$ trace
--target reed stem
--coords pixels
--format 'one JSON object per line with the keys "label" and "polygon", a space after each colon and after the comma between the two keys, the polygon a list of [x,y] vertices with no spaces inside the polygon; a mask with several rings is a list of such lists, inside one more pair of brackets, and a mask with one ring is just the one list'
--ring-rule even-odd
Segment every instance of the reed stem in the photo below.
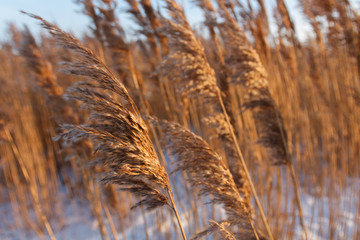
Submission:
{"label": "reed stem", "polygon": [[42,221],[48,233],[51,240],[56,240],[56,238],[49,222],[46,216],[41,207],[40,198],[39,200],[37,185],[31,179],[31,178],[30,174],[26,168],[22,157],[19,152],[19,151],[14,142],[14,140],[10,133],[8,129],[5,128],[4,133],[5,131],[5,135],[10,142],[11,149],[14,155],[15,155],[19,162],[20,168],[25,179],[29,185],[29,188],[31,196],[34,202],[34,205],[35,211],[37,215]]}
{"label": "reed stem", "polygon": [[299,214],[300,223],[303,229],[305,237],[305,240],[309,239],[308,238],[307,229],[305,224],[304,221],[302,207],[300,197],[299,188],[299,184],[297,180],[293,164],[290,160],[287,165],[289,169],[292,181],[294,185],[295,197],[298,208]]}
{"label": "reed stem", "polygon": [[[300,187],[298,181],[296,177],[295,171],[293,163],[291,159],[290,153],[286,143],[285,133],[284,132],[280,118],[277,112],[276,114],[277,122],[278,122],[282,140],[285,149],[287,160],[287,166],[290,172],[292,182],[294,186],[295,197],[297,206],[298,207],[300,224],[304,232],[305,237],[304,235],[305,239],[306,240],[308,239],[307,229],[305,224],[303,215],[302,206],[300,198]],[[273,101],[272,104],[274,104]]]}
{"label": "reed stem", "polygon": [[176,208],[171,189],[169,189],[168,192],[168,194],[170,198],[172,206],[171,207],[173,211],[175,214],[179,227],[180,228],[183,240],[187,240],[183,227],[181,222],[180,217]]}
{"label": "reed stem", "polygon": [[230,130],[231,135],[234,141],[235,146],[238,154],[245,173],[247,179],[248,179],[252,194],[253,194],[255,201],[260,213],[262,220],[264,224],[270,240],[274,240],[272,233],[264,212],[258,197],[250,175],[244,159],[241,151],[236,137],[231,125],[230,120],[226,111],[221,95],[220,90],[218,92],[218,96],[221,107]]}

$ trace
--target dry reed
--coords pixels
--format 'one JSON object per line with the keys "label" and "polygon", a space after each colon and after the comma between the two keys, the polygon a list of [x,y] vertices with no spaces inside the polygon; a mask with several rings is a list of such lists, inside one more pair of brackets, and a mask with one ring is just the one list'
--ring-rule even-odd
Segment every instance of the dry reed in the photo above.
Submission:
{"label": "dry reed", "polygon": [[272,164],[286,164],[289,168],[294,185],[296,195],[296,199],[299,211],[299,218],[305,234],[305,239],[307,230],[304,223],[302,207],[300,202],[299,185],[296,178],[294,168],[291,159],[287,144],[287,137],[282,118],[276,107],[274,102],[268,89],[267,75],[266,71],[261,63],[259,56],[249,43],[244,33],[240,28],[227,10],[223,1],[219,1],[219,5],[222,15],[226,20],[223,26],[224,36],[224,40],[229,50],[229,54],[227,61],[231,73],[232,83],[244,85],[246,92],[244,107],[252,110],[259,137],[259,142],[270,150],[272,157]]}
{"label": "dry reed", "polygon": [[62,125],[64,132],[60,135],[64,141],[73,142],[89,137],[94,144],[96,153],[94,163],[107,167],[111,170],[105,172],[101,180],[105,183],[112,183],[121,186],[121,190],[131,192],[141,200],[132,207],[144,206],[149,210],[165,205],[169,206],[175,212],[184,239],[186,239],[174,202],[166,171],[160,164],[150,139],[147,127],[142,119],[138,110],[125,88],[103,62],[94,55],[91,50],[87,48],[75,38],[38,16],[26,13],[28,15],[40,21],[41,25],[56,39],[58,43],[76,53],[79,59],[76,63],[69,62],[64,64],[64,70],[68,73],[89,78],[87,82],[78,82],[69,91],[67,97],[82,102],[82,107],[89,109],[92,113],[89,120],[90,124],[74,125]]}
{"label": "dry reed", "polygon": [[[226,209],[217,194],[207,195],[202,184],[210,191],[221,190],[221,181],[205,181],[206,174],[199,174],[194,187],[188,187],[199,171],[227,167],[226,178],[232,177],[237,194],[250,212],[250,195],[245,192],[247,182],[241,161],[246,159],[259,199],[265,204],[267,216],[275,239],[301,239],[306,237],[300,227],[298,207],[294,199],[298,193],[291,183],[295,172],[301,176],[301,195],[304,205],[305,222],[312,236],[329,239],[355,239],[359,234],[359,218],[352,214],[359,211],[358,180],[359,170],[358,161],[360,140],[359,111],[359,14],[352,2],[345,0],[301,0],[299,6],[310,26],[305,35],[293,24],[299,20],[293,9],[287,8],[286,1],[277,0],[274,10],[268,11],[265,1],[216,1],[200,0],[192,1],[203,10],[205,22],[199,22],[185,16],[190,6],[186,0],[184,10],[173,1],[127,0],[127,7],[113,0],[78,0],[78,5],[91,22],[87,32],[82,36],[82,44],[93,50],[114,74],[122,81],[138,108],[137,113],[115,87],[111,89],[88,76],[69,75],[58,71],[57,62],[66,61],[65,68],[77,74],[82,71],[103,80],[109,72],[83,54],[75,54],[69,49],[55,44],[54,39],[45,35],[33,37],[28,29],[18,30],[15,24],[9,25],[8,36],[0,42],[0,112],[6,115],[4,122],[0,115],[0,170],[1,214],[8,217],[2,218],[0,226],[0,238],[40,238],[47,234],[57,237],[75,228],[97,222],[97,238],[130,239],[177,238],[176,224],[166,206],[150,213],[145,210],[147,196],[140,196],[138,210],[129,211],[130,206],[136,205],[134,196],[127,192],[120,193],[113,191],[117,184],[108,184],[101,189],[94,179],[99,174],[106,181],[116,181],[116,155],[139,162],[134,156],[140,151],[148,151],[147,155],[141,155],[141,161],[146,158],[159,164],[149,139],[140,136],[148,133],[139,113],[173,120],[205,139],[222,158],[223,164],[216,165],[210,155],[211,164],[192,167],[196,152],[201,152],[199,159],[205,163],[207,154],[200,151],[202,145],[190,136],[182,143],[165,135],[164,143],[187,154],[174,154],[183,173],[170,175],[170,182],[187,234],[193,236],[204,228],[196,237],[219,239],[253,239],[254,233],[246,216],[237,220],[219,209]],[[170,150],[163,153],[154,127],[149,127],[162,166],[172,168],[166,163],[174,160]],[[52,137],[61,131],[57,126],[63,122],[77,125],[64,125],[65,139],[77,141],[71,144],[53,141]],[[93,147],[86,138],[92,136],[98,150],[95,156],[101,163],[90,165]],[[173,207],[169,194],[157,184],[150,185],[167,198],[165,205]],[[126,123],[126,131],[114,131],[112,127],[118,120]],[[263,228],[256,211],[251,211],[252,220],[257,228]],[[138,190],[142,187],[126,183],[119,188]],[[120,111],[130,118],[112,118],[108,116]],[[62,97],[63,90],[77,82],[67,93],[68,101]],[[292,179],[288,179],[288,170],[273,165],[288,165]],[[131,24],[122,20],[125,14],[133,18]],[[136,131],[135,136],[128,137],[127,131]],[[122,137],[121,146],[117,145],[117,136]],[[178,135],[187,135],[177,126]],[[201,198],[194,194],[198,191],[204,194]],[[135,152],[122,152],[129,147]],[[275,23],[277,28],[269,27],[269,23]],[[85,109],[79,110],[78,106],[81,102]],[[202,203],[208,200],[216,201],[209,204]],[[71,131],[76,134],[73,138],[69,135]],[[121,169],[127,164],[124,159]]]}
{"label": "dry reed", "polygon": [[[199,195],[211,196],[211,202],[215,204],[222,204],[228,215],[228,223],[233,226],[238,226],[242,231],[248,233],[241,238],[249,238],[253,227],[250,210],[246,202],[238,191],[232,175],[219,155],[200,137],[194,134],[180,125],[179,124],[153,118],[149,118],[150,123],[154,125],[159,126],[164,134],[164,141],[171,154],[177,158],[175,171],[182,171],[188,174],[191,185],[200,187]],[[221,228],[214,228],[211,227],[206,231],[208,235],[216,230],[221,230]],[[214,226],[221,226],[216,224]],[[252,230],[256,233],[255,229]]]}

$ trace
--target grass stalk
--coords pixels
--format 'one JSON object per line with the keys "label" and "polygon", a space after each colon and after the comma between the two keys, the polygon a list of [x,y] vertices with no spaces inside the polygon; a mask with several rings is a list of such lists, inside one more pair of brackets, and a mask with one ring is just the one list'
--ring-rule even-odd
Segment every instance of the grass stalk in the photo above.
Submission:
{"label": "grass stalk", "polygon": [[15,155],[19,162],[20,168],[22,172],[24,177],[29,185],[29,189],[34,202],[34,205],[35,211],[42,221],[48,233],[51,240],[56,240],[56,238],[49,222],[41,207],[38,191],[36,184],[31,181],[31,178],[29,173],[25,166],[22,158],[20,154],[18,149],[15,144],[12,136],[7,128],[5,128],[4,131],[6,137],[10,142],[11,148],[12,150],[14,155]]}
{"label": "grass stalk", "polygon": [[180,217],[176,208],[175,201],[174,203],[173,195],[171,189],[170,190],[169,188],[168,193],[171,203],[171,208],[175,214],[179,228],[180,228],[183,240],[186,240],[187,239],[182,225]]}
{"label": "grass stalk", "polygon": [[276,118],[278,123],[280,127],[279,127],[283,145],[286,153],[287,161],[287,168],[289,169],[291,178],[294,188],[296,203],[298,208],[300,224],[304,232],[304,233],[305,240],[309,239],[308,238],[308,231],[304,222],[303,212],[302,207],[300,196],[300,186],[297,179],[295,172],[294,166],[292,161],[286,141],[285,134],[282,127],[281,126],[281,121],[279,116],[277,112],[276,114]]}
{"label": "grass stalk", "polygon": [[234,144],[245,173],[246,177],[248,180],[251,190],[252,193],[254,197],[256,205],[258,208],[263,222],[270,240],[274,240],[271,230],[262,207],[257,194],[249,172],[244,159],[238,143],[237,139],[233,130],[231,126],[231,123],[221,96],[221,92],[218,92],[218,98],[223,112],[227,123],[229,126],[230,132],[232,137],[234,141]]}
{"label": "grass stalk", "polygon": [[300,198],[300,193],[299,188],[300,190],[299,184],[297,179],[292,161],[289,161],[288,165],[287,163],[287,166],[290,172],[290,174],[294,187],[296,203],[298,208],[299,213],[299,217],[300,223],[303,229],[305,237],[305,240],[309,239],[308,238],[308,231],[306,226],[304,222],[304,220],[302,206]]}

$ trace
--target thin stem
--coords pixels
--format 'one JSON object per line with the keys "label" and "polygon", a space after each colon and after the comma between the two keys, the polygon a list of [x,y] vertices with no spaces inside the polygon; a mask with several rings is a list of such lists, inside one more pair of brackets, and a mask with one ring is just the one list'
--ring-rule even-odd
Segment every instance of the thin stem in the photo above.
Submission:
{"label": "thin stem", "polygon": [[51,240],[56,240],[56,238],[49,222],[46,216],[41,207],[40,200],[38,195],[38,191],[36,183],[34,183],[31,179],[31,178],[30,174],[26,168],[22,157],[17,147],[14,142],[13,138],[10,133],[8,129],[5,129],[5,135],[9,141],[10,146],[13,153],[16,158],[18,159],[20,167],[21,170],[25,179],[29,185],[30,195],[31,193],[32,199],[33,197],[35,211],[40,219],[42,220]]}
{"label": "thin stem", "polygon": [[241,151],[236,137],[231,125],[230,120],[228,116],[221,96],[220,91],[218,91],[218,96],[221,107],[225,117],[226,121],[229,126],[230,132],[234,141],[235,146],[245,173],[247,179],[248,179],[252,194],[253,194],[255,201],[260,213],[262,220],[264,224],[270,240],[274,240],[273,236],[271,232],[270,227],[267,220],[260,202],[258,198],[257,194],[247,167]]}
{"label": "thin stem", "polygon": [[147,222],[145,212],[143,207],[141,207],[141,213],[144,221],[145,235],[146,240],[149,240],[148,226],[146,225],[148,225]]}
{"label": "thin stem", "polygon": [[[300,197],[300,187],[298,182],[296,176],[293,163],[291,159],[290,153],[288,149],[286,141],[285,134],[283,130],[282,123],[280,119],[280,117],[276,111],[276,116],[280,131],[283,145],[285,149],[287,160],[287,166],[289,169],[291,177],[294,187],[296,202],[298,208],[299,214],[300,224],[304,232],[305,238],[305,240],[309,239],[308,238],[307,230],[306,226],[304,222],[302,207]],[[275,105],[273,101],[272,103],[275,110]]]}
{"label": "thin stem", "polygon": [[180,217],[176,208],[172,194],[172,192],[170,188],[168,191],[168,194],[170,198],[172,206],[170,206],[174,213],[175,213],[178,224],[181,231],[181,232],[183,239],[184,240],[186,240],[186,236],[183,228],[181,222]]}
{"label": "thin stem", "polygon": [[249,216],[249,221],[254,234],[256,238],[256,240],[260,240],[255,228],[255,227],[250,217]]}
{"label": "thin stem", "polygon": [[107,218],[109,222],[110,227],[114,238],[112,239],[117,240],[118,240],[118,239],[117,235],[118,236],[114,223],[112,219],[111,214],[108,207],[107,206],[102,200],[103,199],[100,199]]}
{"label": "thin stem", "polygon": [[299,188],[299,184],[297,180],[293,164],[290,160],[287,165],[290,171],[291,178],[294,185],[295,191],[296,202],[298,207],[300,223],[303,229],[305,236],[305,240],[309,239],[308,238],[306,224],[305,226],[303,215],[302,207],[300,197]]}

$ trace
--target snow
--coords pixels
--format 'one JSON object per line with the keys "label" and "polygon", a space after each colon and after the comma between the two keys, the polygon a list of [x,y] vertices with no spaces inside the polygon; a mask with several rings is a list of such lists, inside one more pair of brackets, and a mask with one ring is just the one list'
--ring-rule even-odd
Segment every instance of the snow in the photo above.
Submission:
{"label": "snow", "polygon": [[[311,193],[303,191],[301,195],[305,221],[309,232],[309,240],[321,240],[330,239],[330,234],[335,239],[345,239],[355,235],[359,232],[358,225],[360,222],[359,211],[360,179],[350,179],[346,184],[346,188],[337,188],[331,189],[334,193],[331,200],[326,193],[320,198],[315,191]],[[53,228],[57,239],[83,239],[96,240],[101,239],[97,220],[92,215],[89,206],[85,200],[70,200],[65,197],[65,193],[59,193],[58,202],[61,213],[61,217],[54,217],[50,219],[50,223]],[[11,204],[9,198],[7,201],[0,203],[0,239],[4,240],[37,239],[41,239],[32,229],[26,228],[24,222],[19,220],[20,211],[18,206]],[[170,233],[170,239],[177,239],[179,233],[172,230],[175,226],[176,222],[174,216],[170,215],[170,209],[168,208],[162,211],[165,215],[158,225],[157,224],[160,215],[159,211],[154,211],[145,214],[147,230],[150,239],[166,239]],[[146,239],[145,230],[145,220],[139,209],[131,213],[130,220],[124,224],[126,239]],[[184,211],[180,210],[180,217],[186,230],[186,234],[190,236],[192,233],[190,221],[192,213],[190,209]],[[117,239],[125,239],[123,235],[119,230],[120,226],[119,220],[114,217],[112,218],[117,229]],[[219,206],[215,206],[217,219],[225,219],[225,211]],[[301,228],[297,221],[294,239],[303,239]],[[112,240],[113,238],[109,223],[106,218],[105,214],[103,214],[107,233]],[[49,238],[44,228],[44,240]],[[29,214],[34,217],[34,213]]]}
{"label": "snow", "polygon": [[[356,236],[358,229],[355,229],[360,222],[359,210],[355,204],[359,205],[359,201],[360,191],[360,179],[353,179],[349,178],[347,182],[347,187],[341,191],[332,186],[332,189],[327,190],[334,193],[331,198],[324,196],[321,198],[308,194],[302,193],[301,199],[304,212],[305,223],[309,232],[309,240],[321,240],[330,239],[331,231],[333,235],[332,239],[346,239],[350,236]],[[300,225],[297,224],[295,239],[302,239],[302,233]],[[332,218],[333,223],[331,224],[330,218]],[[330,208],[332,213],[330,215]]]}

